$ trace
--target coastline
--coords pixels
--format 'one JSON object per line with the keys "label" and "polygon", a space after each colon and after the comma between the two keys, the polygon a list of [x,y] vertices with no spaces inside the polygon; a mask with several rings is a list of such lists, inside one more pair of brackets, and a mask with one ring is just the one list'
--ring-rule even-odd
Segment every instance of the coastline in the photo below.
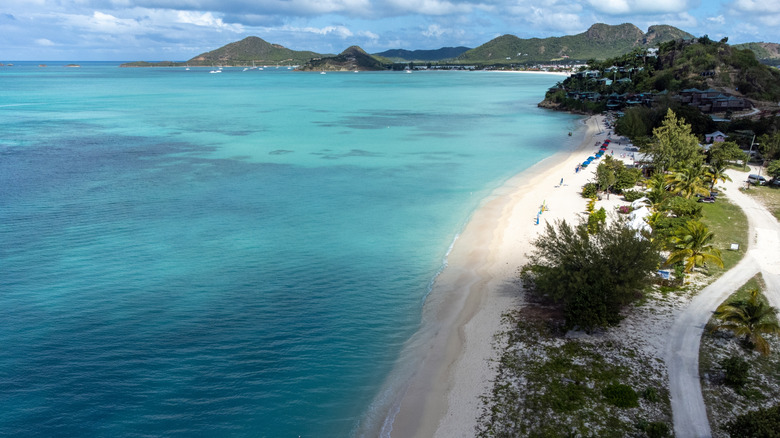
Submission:
{"label": "coastline", "polygon": [[[508,308],[522,303],[522,295],[517,284],[517,271],[527,260],[526,255],[531,249],[530,243],[546,222],[564,218],[573,222],[584,209],[584,202],[579,193],[579,187],[589,179],[592,169],[574,173],[575,166],[594,150],[594,144],[605,139],[602,116],[589,116],[574,134],[582,138],[577,147],[555,154],[513,177],[491,194],[474,214],[453,246],[446,267],[437,278],[424,310],[425,317],[433,322],[433,332],[426,338],[430,343],[402,395],[398,409],[384,433],[396,437],[440,437],[473,436],[481,406],[480,396],[489,392],[494,373],[491,362],[494,355],[493,336],[501,327],[501,316]],[[550,208],[540,216],[540,225],[534,223],[542,202]]]}

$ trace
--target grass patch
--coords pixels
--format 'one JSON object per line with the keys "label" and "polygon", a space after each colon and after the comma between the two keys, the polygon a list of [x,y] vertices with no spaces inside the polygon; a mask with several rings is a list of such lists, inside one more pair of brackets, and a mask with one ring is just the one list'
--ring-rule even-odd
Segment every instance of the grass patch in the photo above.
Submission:
{"label": "grass patch", "polygon": [[578,338],[566,338],[549,319],[528,317],[529,309],[525,308],[506,315],[505,320],[508,329],[499,336],[502,346],[502,353],[497,363],[497,376],[490,394],[483,397],[483,407],[477,430],[477,437],[531,436],[538,437],[558,437],[581,436],[617,437],[634,436],[644,428],[670,430],[672,424],[669,397],[664,373],[651,365],[653,361],[640,351],[618,341],[594,337]]}
{"label": "grass patch", "polygon": [[[710,275],[719,275],[735,266],[742,258],[746,251],[749,237],[747,217],[741,208],[721,196],[714,204],[703,204],[703,216],[701,220],[715,235],[713,245],[721,251],[724,265],[723,269],[716,266],[709,266]],[[740,246],[738,250],[729,249],[732,243],[736,243]]]}
{"label": "grass patch", "polygon": [[751,186],[751,188],[743,192],[757,199],[761,203],[780,221],[780,188],[767,186]]}
{"label": "grass patch", "polygon": [[[712,437],[717,438],[724,438],[729,436],[722,427],[728,422],[734,420],[739,415],[777,402],[780,398],[780,339],[776,336],[765,336],[770,343],[771,353],[766,357],[745,349],[740,341],[729,332],[708,330],[716,323],[712,317],[703,335],[700,350],[700,372],[703,395],[711,423]],[[737,357],[747,362],[747,378],[737,386],[729,381],[727,363]],[[748,299],[750,290],[755,288],[764,289],[764,281],[759,273],[741,287],[725,301],[730,302]]]}

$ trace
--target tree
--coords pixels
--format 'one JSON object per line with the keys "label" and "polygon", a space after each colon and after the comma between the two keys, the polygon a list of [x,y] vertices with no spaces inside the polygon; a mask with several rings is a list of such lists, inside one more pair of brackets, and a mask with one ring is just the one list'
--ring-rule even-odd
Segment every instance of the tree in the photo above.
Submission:
{"label": "tree", "polygon": [[637,236],[636,232],[617,221],[611,221],[601,233],[589,234],[585,222],[573,227],[564,221],[552,225],[548,223],[545,230],[533,243],[534,249],[531,255],[531,262],[522,268],[523,282],[536,293],[545,296],[562,305],[568,328],[579,327],[587,331],[616,324],[620,321],[620,309],[635,298],[637,293],[656,269],[659,259],[657,244],[653,241]]}
{"label": "tree", "polygon": [[605,191],[609,194],[611,190],[621,191],[627,188],[633,187],[641,177],[641,169],[631,169],[627,168],[622,161],[614,159],[610,156],[605,156],[603,160],[598,166],[596,170],[596,182],[600,190]]}
{"label": "tree", "polygon": [[683,119],[678,119],[673,110],[669,109],[666,117],[660,126],[653,130],[654,141],[648,147],[648,151],[652,158],[655,166],[662,173],[666,170],[683,164],[692,165],[699,165],[702,161],[698,140],[691,132],[691,127]]}
{"label": "tree", "polygon": [[609,199],[609,190],[617,180],[616,171],[613,162],[618,162],[618,160],[614,160],[610,157],[606,157],[598,166],[596,170],[596,178],[598,186],[601,191],[607,192],[607,199]]}
{"label": "tree", "polygon": [[709,163],[714,166],[723,167],[731,161],[744,161],[746,158],[746,152],[740,149],[740,147],[734,142],[729,141],[727,142],[722,142],[714,143],[710,149],[709,154]]}
{"label": "tree", "polygon": [[780,179],[780,160],[775,160],[771,162],[770,162],[767,168],[767,174],[771,176],[776,179]]}
{"label": "tree", "polygon": [[738,416],[733,420],[727,423],[724,428],[731,438],[741,438],[745,437],[756,438],[777,438],[780,434],[780,405],[775,405],[768,408],[761,408]]}
{"label": "tree", "polygon": [[706,178],[710,183],[710,192],[714,189],[715,184],[719,181],[725,182],[726,181],[731,181],[731,179],[726,173],[726,168],[724,165],[720,165],[712,164],[707,169],[705,174]]}
{"label": "tree", "polygon": [[670,192],[688,199],[697,194],[705,196],[709,196],[710,192],[704,168],[700,163],[692,163],[690,164],[673,168],[671,173],[666,176],[666,182]]}
{"label": "tree", "polygon": [[765,134],[759,137],[758,141],[759,145],[759,150],[764,158],[770,160],[780,158],[780,133],[776,133],[772,134]]}
{"label": "tree", "polygon": [[714,236],[703,223],[693,220],[688,220],[683,226],[674,231],[670,239],[671,241],[672,251],[665,264],[672,265],[680,262],[685,263],[684,272],[689,273],[697,266],[706,266],[706,264],[711,262],[722,268],[723,264],[720,251],[713,246],[711,242]]}
{"label": "tree", "polygon": [[777,309],[765,303],[762,299],[758,289],[751,289],[749,300],[742,300],[723,304],[716,310],[715,317],[721,321],[713,330],[722,329],[728,330],[738,337],[742,337],[745,343],[763,355],[769,355],[770,347],[763,335],[770,334],[780,334],[780,327],[776,319]]}
{"label": "tree", "polygon": [[646,181],[646,185],[649,190],[647,196],[654,206],[658,206],[667,199],[670,195],[665,175],[661,173],[656,173]]}

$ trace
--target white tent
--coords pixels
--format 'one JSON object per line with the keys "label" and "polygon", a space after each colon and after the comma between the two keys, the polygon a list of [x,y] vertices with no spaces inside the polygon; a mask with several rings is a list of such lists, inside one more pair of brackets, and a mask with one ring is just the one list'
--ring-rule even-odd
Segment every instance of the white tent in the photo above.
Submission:
{"label": "white tent", "polygon": [[642,197],[638,199],[637,199],[631,203],[631,207],[633,211],[639,208],[644,206],[647,207],[651,205],[651,201],[646,197]]}
{"label": "white tent", "polygon": [[652,229],[648,223],[641,217],[637,217],[630,220],[627,224],[628,227],[632,229],[637,231],[637,234],[640,234],[641,232],[645,232],[649,233],[652,232]]}
{"label": "white tent", "polygon": [[647,217],[651,215],[652,213],[648,207],[646,206],[642,206],[630,212],[629,217],[630,220],[633,221],[636,219],[639,219],[643,220]]}

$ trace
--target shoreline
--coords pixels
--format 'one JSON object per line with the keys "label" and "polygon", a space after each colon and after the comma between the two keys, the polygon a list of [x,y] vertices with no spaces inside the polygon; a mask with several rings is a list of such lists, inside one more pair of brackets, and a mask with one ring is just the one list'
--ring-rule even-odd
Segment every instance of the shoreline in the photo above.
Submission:
{"label": "shoreline", "polygon": [[[437,278],[423,310],[425,319],[432,322],[434,331],[424,336],[429,343],[402,396],[396,412],[389,419],[383,434],[396,437],[437,437],[473,436],[481,406],[480,396],[488,392],[494,373],[490,360],[494,357],[493,336],[501,327],[501,316],[509,307],[522,303],[522,295],[517,280],[517,271],[527,260],[525,254],[531,250],[530,242],[548,220],[564,219],[575,221],[585,204],[579,193],[579,187],[587,181],[592,173],[588,168],[575,174],[574,167],[595,150],[594,143],[605,138],[602,115],[583,118],[575,134],[583,139],[570,151],[561,151],[512,177],[490,195],[475,212],[452,247],[446,266]],[[536,226],[536,215],[543,202],[551,209],[542,214]]]}

